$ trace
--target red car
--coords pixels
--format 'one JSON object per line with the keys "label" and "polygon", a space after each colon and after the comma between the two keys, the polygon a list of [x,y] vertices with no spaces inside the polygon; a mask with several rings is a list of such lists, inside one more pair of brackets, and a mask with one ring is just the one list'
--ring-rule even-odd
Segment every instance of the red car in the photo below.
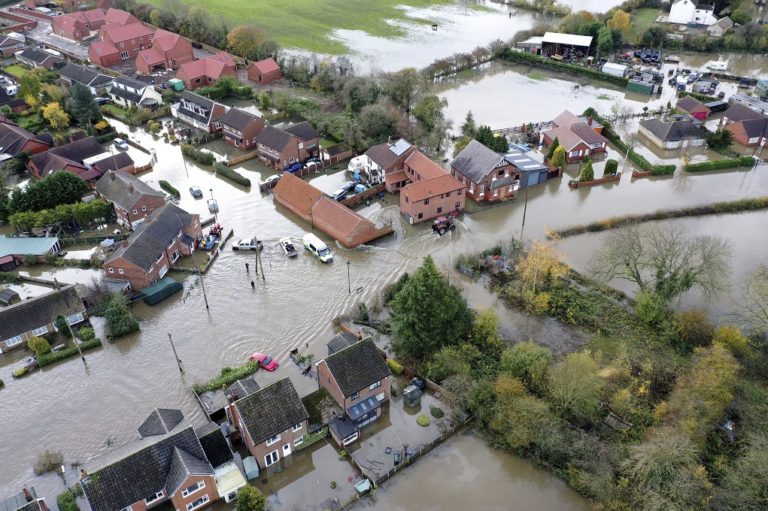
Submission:
{"label": "red car", "polygon": [[279,366],[278,362],[268,355],[258,352],[254,352],[249,358],[250,361],[257,361],[260,367],[268,371],[275,371]]}

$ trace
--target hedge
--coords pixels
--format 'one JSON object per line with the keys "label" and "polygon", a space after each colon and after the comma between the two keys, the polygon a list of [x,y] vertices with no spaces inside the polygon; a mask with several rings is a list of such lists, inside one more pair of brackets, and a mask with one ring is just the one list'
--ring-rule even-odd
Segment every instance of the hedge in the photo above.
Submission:
{"label": "hedge", "polygon": [[743,156],[738,158],[708,161],[686,165],[685,170],[689,172],[695,172],[742,167],[751,167],[755,161],[751,156]]}
{"label": "hedge", "polygon": [[222,369],[219,376],[206,383],[193,385],[193,389],[195,393],[200,394],[209,391],[218,390],[228,386],[240,379],[255,373],[259,368],[259,363],[256,361],[249,361],[243,365],[235,368],[226,367]]}
{"label": "hedge", "polygon": [[397,376],[402,374],[404,370],[403,366],[395,360],[389,357],[386,361],[387,365],[392,373]]}
{"label": "hedge", "polygon": [[551,68],[585,76],[595,79],[609,82],[622,87],[626,87],[629,80],[624,78],[613,76],[594,69],[578,65],[570,64],[532,54],[532,53],[508,49],[504,57],[508,60]]}
{"label": "hedge", "polygon": [[191,145],[187,144],[182,144],[181,149],[184,156],[186,156],[203,165],[207,165],[209,166],[215,164],[215,156],[211,153],[202,151],[197,149]]}
{"label": "hedge", "polygon": [[239,174],[230,168],[225,164],[221,162],[214,163],[214,170],[216,174],[228,179],[239,185],[247,187],[251,187],[251,181],[247,178]]}
{"label": "hedge", "polygon": [[722,101],[722,99],[707,95],[699,93],[692,92],[686,91],[678,91],[678,97],[681,98],[687,96],[692,97],[704,103],[716,102],[717,101]]}
{"label": "hedge", "polygon": [[165,180],[160,180],[159,183],[160,187],[169,194],[177,198],[180,198],[180,192],[167,181]]}
{"label": "hedge", "polygon": [[[41,367],[51,364],[78,354],[78,350],[74,343],[73,345],[57,352],[51,352],[37,357],[37,364]],[[82,351],[86,351],[102,345],[101,339],[93,338],[82,343],[80,347]]]}
{"label": "hedge", "polygon": [[95,136],[95,138],[98,142],[103,144],[113,140],[118,136],[117,130],[112,130],[99,135]]}

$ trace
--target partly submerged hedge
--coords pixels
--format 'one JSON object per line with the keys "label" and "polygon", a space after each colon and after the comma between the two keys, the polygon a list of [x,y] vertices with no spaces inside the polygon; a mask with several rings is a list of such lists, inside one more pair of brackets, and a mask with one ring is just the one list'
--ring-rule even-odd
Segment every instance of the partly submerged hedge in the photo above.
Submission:
{"label": "partly submerged hedge", "polygon": [[180,198],[180,192],[166,180],[160,180],[159,183],[160,187],[168,194],[177,198]]}
{"label": "partly submerged hedge", "polygon": [[214,166],[214,170],[216,174],[228,179],[233,182],[242,186],[249,187],[251,186],[251,181],[247,178],[239,174],[230,168],[225,164],[221,162],[217,162]]}
{"label": "partly submerged hedge", "polygon": [[259,363],[256,361],[250,361],[235,368],[226,367],[221,370],[219,376],[206,383],[193,385],[193,390],[198,394],[209,391],[218,390],[228,386],[240,379],[255,373],[259,368]]}
{"label": "partly submerged hedge", "polygon": [[738,158],[708,161],[686,165],[685,170],[688,172],[695,172],[742,167],[751,167],[755,161],[751,156],[743,156]]}
{"label": "partly submerged hedge", "polygon": [[[51,352],[37,357],[37,364],[41,367],[51,364],[78,354],[77,346],[73,345],[56,352]],[[100,338],[94,338],[84,341],[80,346],[81,350],[84,352],[102,345]]]}
{"label": "partly submerged hedge", "polygon": [[183,155],[188,157],[200,164],[209,166],[215,164],[215,157],[212,153],[196,149],[194,146],[187,144],[182,144],[181,148]]}
{"label": "partly submerged hedge", "polygon": [[587,77],[612,83],[621,87],[626,87],[628,83],[628,79],[607,74],[597,70],[584,66],[565,63],[551,58],[543,57],[527,52],[508,49],[504,56],[508,60],[522,63],[526,63],[582,75]]}

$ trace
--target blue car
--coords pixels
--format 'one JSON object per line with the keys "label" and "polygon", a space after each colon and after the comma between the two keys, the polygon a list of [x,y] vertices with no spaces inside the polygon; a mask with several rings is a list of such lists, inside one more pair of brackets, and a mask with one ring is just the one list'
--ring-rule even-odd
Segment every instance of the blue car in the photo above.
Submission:
{"label": "blue car", "polygon": [[285,172],[294,173],[302,169],[303,168],[303,164],[297,162],[292,164],[284,169]]}

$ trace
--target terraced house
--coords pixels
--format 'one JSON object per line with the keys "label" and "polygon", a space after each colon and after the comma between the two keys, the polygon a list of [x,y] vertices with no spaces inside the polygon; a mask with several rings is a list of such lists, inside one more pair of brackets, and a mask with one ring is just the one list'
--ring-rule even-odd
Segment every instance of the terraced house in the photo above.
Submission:
{"label": "terraced house", "polygon": [[257,137],[265,127],[265,123],[264,119],[237,108],[231,108],[227,112],[221,119],[222,129],[224,141],[242,150],[248,150],[255,146]]}

